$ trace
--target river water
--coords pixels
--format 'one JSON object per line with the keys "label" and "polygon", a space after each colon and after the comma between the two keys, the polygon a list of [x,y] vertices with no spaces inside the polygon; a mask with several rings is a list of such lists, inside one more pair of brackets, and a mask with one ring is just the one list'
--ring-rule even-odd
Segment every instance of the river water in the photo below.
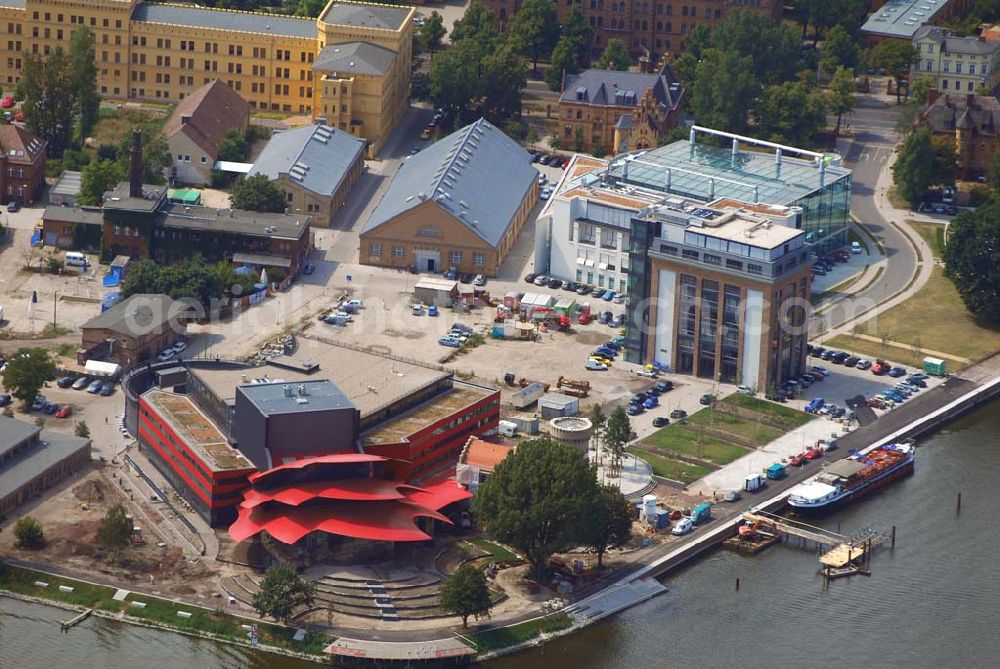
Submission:
{"label": "river water", "polygon": [[[996,493],[1000,472],[1000,404],[995,403],[920,442],[915,473],[816,523],[848,534],[868,525],[884,530],[897,526],[897,546],[876,551],[871,560],[872,576],[843,579],[824,585],[815,551],[790,544],[774,546],[754,558],[719,551],[666,579],[669,592],[596,626],[531,651],[481,665],[489,669],[643,669],[663,667],[810,667],[852,666],[924,668],[1000,666],[1000,513]],[[92,618],[64,635],[57,625],[66,612],[0,598],[0,669],[62,669],[176,666],[204,669],[305,669],[317,666],[163,632]],[[957,493],[963,493],[961,512],[956,514]]]}

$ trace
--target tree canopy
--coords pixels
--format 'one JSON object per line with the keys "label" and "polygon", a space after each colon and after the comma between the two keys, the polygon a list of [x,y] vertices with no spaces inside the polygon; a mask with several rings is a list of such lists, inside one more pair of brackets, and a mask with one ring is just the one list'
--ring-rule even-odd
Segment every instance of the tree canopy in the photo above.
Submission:
{"label": "tree canopy", "polygon": [[1000,200],[994,195],[987,203],[972,211],[963,211],[949,224],[947,239],[943,255],[946,276],[953,282],[969,312],[978,320],[993,327],[1000,325],[1000,265],[997,261],[997,251],[1000,247]]}
{"label": "tree canopy", "polygon": [[507,36],[514,50],[523,56],[531,60],[533,69],[537,70],[538,59],[551,54],[559,38],[560,28],[557,20],[555,3],[551,0],[525,0],[510,19],[507,30]]}
{"label": "tree canopy", "polygon": [[533,575],[538,578],[544,577],[550,555],[585,542],[590,535],[589,523],[597,491],[596,475],[578,449],[546,439],[525,441],[498,465],[493,473],[482,485],[473,501],[473,510],[479,523],[489,534],[519,550],[531,564]]}
{"label": "tree canopy", "polygon": [[609,452],[611,459],[610,468],[615,476],[619,473],[625,453],[625,449],[631,434],[631,424],[624,408],[619,405],[609,416],[604,429],[603,438],[605,449]]}
{"label": "tree canopy", "polygon": [[249,143],[242,133],[236,128],[231,128],[219,144],[219,150],[218,159],[223,161],[240,162],[246,161],[249,153],[250,147]]}
{"label": "tree canopy", "polygon": [[252,290],[256,277],[243,274],[237,274],[233,265],[223,261],[210,265],[206,264],[200,254],[179,263],[167,266],[160,265],[151,260],[138,261],[131,264],[122,286],[123,297],[128,297],[134,294],[165,294],[176,300],[192,298],[208,310],[213,300],[247,293]]}
{"label": "tree canopy", "polygon": [[313,603],[315,590],[314,586],[302,579],[291,565],[277,563],[267,569],[252,603],[259,615],[271,617],[286,623],[297,607],[309,606]]}
{"label": "tree canopy", "polygon": [[284,211],[286,207],[286,201],[284,193],[278,185],[270,180],[266,174],[259,173],[251,176],[242,176],[235,182],[230,196],[231,206],[235,209],[250,211],[279,213]]}
{"label": "tree canopy", "polygon": [[598,493],[595,504],[592,509],[593,517],[591,524],[591,532],[588,543],[598,554],[598,569],[602,568],[604,555],[608,548],[626,543],[631,536],[632,526],[631,506],[618,487],[611,485],[603,485],[598,487]]}
{"label": "tree canopy", "polygon": [[616,38],[608,39],[607,45],[596,63],[596,67],[602,69],[626,71],[632,65],[632,60],[629,54],[627,45],[623,40]]}
{"label": "tree canopy", "polygon": [[924,127],[916,130],[907,137],[892,168],[896,188],[899,195],[914,205],[921,200],[932,183],[934,168],[935,154],[929,130]]}
{"label": "tree canopy", "polygon": [[118,183],[123,179],[124,174],[120,163],[114,161],[101,159],[92,161],[84,167],[81,173],[80,192],[77,200],[81,205],[98,206],[103,203],[103,194],[108,191],[113,190]]}
{"label": "tree canopy", "polygon": [[17,521],[14,527],[14,532],[17,547],[24,549],[32,550],[40,548],[45,545],[45,541],[44,532],[41,523],[35,518],[31,516],[24,516]]}
{"label": "tree canopy", "polygon": [[87,137],[98,120],[100,101],[97,82],[97,72],[94,35],[88,28],[78,28],[72,33],[68,57],[69,79],[73,87],[72,94],[74,110],[79,120],[79,136],[81,140]]}
{"label": "tree canopy", "polygon": [[897,104],[901,103],[902,88],[901,81],[909,76],[911,66],[918,60],[919,54],[910,42],[892,39],[880,41],[871,51],[870,59],[873,64],[885,68],[890,76],[895,79],[897,92]]}
{"label": "tree canopy", "polygon": [[28,129],[48,142],[47,152],[50,157],[61,157],[72,141],[74,114],[73,85],[68,61],[61,47],[57,47],[47,58],[36,54],[26,53],[16,96],[23,100],[22,107],[26,117],[26,125]]}
{"label": "tree canopy", "polygon": [[420,36],[426,48],[433,51],[441,48],[443,38],[446,32],[441,14],[434,10],[419,29]]}
{"label": "tree canopy", "polygon": [[98,541],[102,546],[110,550],[121,550],[129,545],[133,530],[133,520],[128,517],[122,504],[117,504],[109,509],[99,526],[97,535]]}
{"label": "tree canopy", "polygon": [[785,82],[768,86],[764,90],[756,107],[756,114],[758,122],[758,134],[769,140],[797,146],[808,144],[812,136],[826,124],[827,100],[821,91],[811,89],[803,82]]}
{"label": "tree canopy", "polygon": [[12,355],[7,358],[6,367],[3,372],[3,383],[6,388],[13,389],[12,395],[24,401],[26,405],[32,403],[47,380],[54,377],[56,372],[56,366],[47,349],[38,347],[32,348],[20,348]]}
{"label": "tree canopy", "polygon": [[747,110],[752,107],[760,89],[758,80],[754,73],[754,65],[750,56],[742,55],[732,49],[722,50],[713,48],[705,51],[701,60],[696,67],[691,98],[693,102],[697,120],[700,125],[737,133],[745,132],[747,125]]}
{"label": "tree canopy", "polygon": [[839,65],[835,70],[830,86],[830,94],[828,99],[830,112],[837,115],[835,134],[839,135],[843,115],[854,110],[855,102],[855,94],[854,71]]}
{"label": "tree canopy", "polygon": [[728,18],[720,23],[712,33],[712,43],[716,48],[732,50],[752,61],[753,72],[757,80],[766,85],[789,80],[795,75],[799,58],[800,40],[794,31],[783,23],[776,23],[766,14],[743,9],[732,12]]}
{"label": "tree canopy", "polygon": [[470,615],[478,618],[489,614],[491,602],[486,580],[482,571],[469,563],[465,563],[442,585],[440,604],[442,608],[462,618],[463,627],[468,627],[467,622]]}
{"label": "tree canopy", "polygon": [[853,38],[843,26],[835,25],[828,32],[821,49],[821,60],[822,68],[828,72],[834,72],[838,67],[851,68],[856,68],[860,61],[860,50]]}
{"label": "tree canopy", "polygon": [[552,52],[550,66],[545,72],[545,80],[551,90],[560,91],[564,75],[576,74],[580,72],[589,61],[590,47],[593,37],[593,28],[586,22],[579,5],[575,4],[570,8],[559,28],[560,35],[557,43]]}

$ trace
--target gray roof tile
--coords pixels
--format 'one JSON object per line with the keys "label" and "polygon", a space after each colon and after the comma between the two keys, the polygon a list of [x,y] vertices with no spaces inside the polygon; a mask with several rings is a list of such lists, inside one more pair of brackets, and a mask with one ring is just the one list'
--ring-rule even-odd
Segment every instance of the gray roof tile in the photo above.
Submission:
{"label": "gray roof tile", "polygon": [[435,203],[493,246],[497,246],[514,218],[527,192],[535,187],[538,173],[531,164],[530,156],[523,148],[486,120],[481,119],[442,139],[407,160],[399,171],[382,200],[366,223],[363,232],[369,232],[405,211],[420,204],[425,199],[432,198]]}
{"label": "gray roof tile", "polygon": [[189,307],[162,294],[134,294],[110,309],[90,319],[81,326],[82,329],[107,329],[128,336],[136,336],[159,329],[163,325],[175,319]]}
{"label": "gray roof tile", "polygon": [[317,26],[314,20],[262,13],[215,9],[210,9],[179,5],[142,3],[136,6],[131,20],[151,23],[242,32],[279,35],[313,39],[317,39]]}
{"label": "gray roof tile", "polygon": [[560,102],[581,102],[594,105],[611,105],[637,107],[647,89],[652,88],[657,101],[668,108],[676,107],[680,100],[682,89],[676,82],[669,67],[665,67],[659,74],[649,74],[596,69],[585,70],[579,74],[567,76]]}
{"label": "gray roof tile", "polygon": [[396,6],[360,3],[339,2],[331,4],[326,13],[320,16],[320,20],[326,23],[331,24],[374,28],[390,30],[397,30],[403,25],[412,8],[404,6]]}
{"label": "gray roof tile", "polygon": [[396,52],[384,47],[367,42],[355,41],[327,45],[320,52],[313,65],[313,70],[374,75],[383,75],[388,71],[396,57]]}
{"label": "gray roof tile", "polygon": [[[274,180],[281,174],[288,174],[293,181],[309,191],[329,197],[335,193],[351,167],[363,152],[366,145],[366,141],[326,125],[310,125],[279,133],[272,136],[249,172],[249,176],[262,173]],[[300,169],[290,172],[298,164]],[[296,174],[304,174],[300,179]]]}
{"label": "gray roof tile", "polygon": [[47,431],[41,433],[39,441],[29,446],[0,466],[0,500],[19,489],[26,483],[33,480],[59,463],[82,450],[90,448],[90,440],[73,436]]}

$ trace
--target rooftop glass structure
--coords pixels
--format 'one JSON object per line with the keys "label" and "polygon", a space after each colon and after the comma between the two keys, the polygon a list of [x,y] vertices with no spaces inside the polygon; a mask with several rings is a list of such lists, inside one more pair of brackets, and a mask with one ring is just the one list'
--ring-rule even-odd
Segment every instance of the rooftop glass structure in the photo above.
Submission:
{"label": "rooftop glass structure", "polygon": [[[722,198],[729,198],[745,202],[800,207],[803,211],[801,227],[806,233],[806,241],[817,244],[825,251],[846,244],[852,171],[840,166],[840,157],[835,154],[823,154],[694,126],[689,141],[679,141],[647,152],[627,155],[613,161],[604,176],[605,182],[620,188],[629,186],[666,195],[677,195],[707,202]],[[729,140],[729,148],[697,141],[699,133]]]}

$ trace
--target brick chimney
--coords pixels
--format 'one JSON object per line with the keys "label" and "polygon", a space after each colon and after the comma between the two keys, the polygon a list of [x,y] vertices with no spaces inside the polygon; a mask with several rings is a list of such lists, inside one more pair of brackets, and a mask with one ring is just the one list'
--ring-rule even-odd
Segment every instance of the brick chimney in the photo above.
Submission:
{"label": "brick chimney", "polygon": [[142,131],[138,128],[134,128],[132,135],[132,139],[130,157],[129,182],[129,197],[142,198],[142,180],[143,173],[142,150]]}

